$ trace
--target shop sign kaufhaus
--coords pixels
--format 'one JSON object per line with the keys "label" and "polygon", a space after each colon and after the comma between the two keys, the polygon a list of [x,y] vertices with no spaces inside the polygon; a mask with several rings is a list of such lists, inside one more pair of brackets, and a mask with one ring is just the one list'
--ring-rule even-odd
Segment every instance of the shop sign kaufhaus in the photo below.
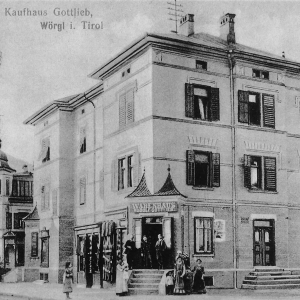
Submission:
{"label": "shop sign kaufhaus", "polygon": [[178,207],[177,202],[159,202],[151,203],[153,202],[149,202],[145,203],[132,203],[131,206],[131,211],[135,213],[145,213],[164,212],[174,212],[178,211]]}

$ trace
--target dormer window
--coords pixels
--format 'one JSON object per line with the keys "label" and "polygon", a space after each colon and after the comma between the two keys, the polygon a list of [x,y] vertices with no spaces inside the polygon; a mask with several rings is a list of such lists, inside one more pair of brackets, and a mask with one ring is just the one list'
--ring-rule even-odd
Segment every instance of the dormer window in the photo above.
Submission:
{"label": "dormer window", "polygon": [[253,78],[258,78],[265,79],[269,80],[269,72],[267,71],[260,70],[254,69],[253,70],[252,74]]}
{"label": "dormer window", "polygon": [[130,75],[131,69],[130,67],[126,69],[127,70],[122,71],[122,78],[126,77],[129,73]]}

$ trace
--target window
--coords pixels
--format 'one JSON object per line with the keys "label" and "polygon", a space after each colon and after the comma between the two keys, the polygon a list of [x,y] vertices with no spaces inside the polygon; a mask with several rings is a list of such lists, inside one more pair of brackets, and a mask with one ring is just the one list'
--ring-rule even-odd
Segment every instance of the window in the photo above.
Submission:
{"label": "window", "polygon": [[18,213],[14,213],[14,229],[20,229],[25,228],[25,224],[24,223],[23,218],[27,216],[29,214],[26,212],[20,212]]}
{"label": "window", "polygon": [[84,247],[85,249],[84,242],[84,237],[82,236],[78,236],[77,239],[77,246],[78,264],[78,271],[85,271],[85,262]]}
{"label": "window", "polygon": [[203,152],[201,151],[187,150],[187,185],[192,185],[198,187],[220,187],[220,153]]}
{"label": "window", "polygon": [[252,75],[254,78],[269,79],[269,73],[270,72],[261,70],[255,69],[253,69]]}
{"label": "window", "polygon": [[43,139],[41,143],[42,145],[41,147],[41,151],[39,155],[38,160],[42,160],[42,164],[43,163],[50,160],[50,138],[46,138],[44,139]]}
{"label": "window", "polygon": [[123,158],[118,160],[118,172],[119,176],[118,177],[118,190],[120,190],[124,189],[125,173],[125,158]]}
{"label": "window", "polygon": [[81,128],[80,129],[80,153],[82,153],[86,152],[86,129],[87,128],[83,127]]}
{"label": "window", "polygon": [[277,191],[276,184],[276,158],[272,157],[266,157],[256,156],[244,155],[244,186],[249,189],[256,190]]}
{"label": "window", "polygon": [[196,60],[196,69],[200,69],[207,70],[207,62],[199,60]]}
{"label": "window", "polygon": [[45,267],[48,268],[49,266],[49,237],[44,237],[42,238],[41,239],[41,267]]}
{"label": "window", "polygon": [[32,232],[31,235],[31,257],[37,257],[38,255],[38,232]]}
{"label": "window", "polygon": [[79,194],[80,201],[80,205],[82,205],[86,203],[86,177],[82,177],[81,179],[80,177],[80,192],[79,190],[80,196]]}
{"label": "window", "polygon": [[213,218],[203,217],[197,217],[194,219],[195,237],[195,254],[212,254],[213,252]]}
{"label": "window", "polygon": [[209,121],[217,121],[220,119],[219,106],[219,89],[211,87],[191,84],[185,83],[185,116],[191,118]]}
{"label": "window", "polygon": [[127,168],[128,172],[127,177],[128,178],[127,181],[127,187],[132,187],[133,185],[133,162],[134,164],[133,159],[133,155],[129,156],[128,155],[127,162]]}
{"label": "window", "polygon": [[113,160],[112,162],[111,183],[111,187],[113,191],[118,191],[122,190],[125,191],[129,189],[138,185],[139,167],[140,166],[139,159],[139,155],[137,151],[133,151],[127,155],[124,155]]}
{"label": "window", "polygon": [[262,123],[264,127],[275,128],[275,99],[274,95],[265,94],[261,94],[253,92],[238,90],[238,121],[241,123],[246,123],[252,125],[261,126]]}
{"label": "window", "polygon": [[122,71],[122,78],[126,77],[129,73],[130,75],[131,69],[129,68],[126,70]]}
{"label": "window", "polygon": [[121,94],[119,98],[119,127],[122,128],[131,123],[134,122],[134,90],[133,88]]}
{"label": "window", "polygon": [[50,198],[49,185],[45,185],[41,187],[41,210],[44,211],[49,210],[50,204]]}
{"label": "window", "polygon": [[10,182],[9,178],[6,178],[6,196],[9,196],[10,194]]}
{"label": "window", "polygon": [[12,196],[29,197],[33,196],[32,195],[32,183],[31,181],[27,181],[21,180],[13,179],[12,186]]}
{"label": "window", "polygon": [[6,212],[6,229],[12,229],[12,213],[8,212]]}

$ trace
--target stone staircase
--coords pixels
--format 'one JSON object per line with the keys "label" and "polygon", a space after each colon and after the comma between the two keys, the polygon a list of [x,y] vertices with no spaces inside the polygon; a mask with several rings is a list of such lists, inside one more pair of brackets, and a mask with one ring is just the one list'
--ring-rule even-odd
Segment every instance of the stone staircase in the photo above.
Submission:
{"label": "stone staircase", "polygon": [[161,280],[164,273],[164,270],[151,269],[137,269],[132,271],[129,281],[128,286],[128,293],[131,295],[142,295],[159,294],[159,284]]}
{"label": "stone staircase", "polygon": [[246,289],[253,289],[257,290],[268,289],[291,289],[300,288],[300,272],[298,269],[297,271],[285,270],[280,268],[276,268],[265,268],[255,269],[255,271],[246,276],[241,288]]}

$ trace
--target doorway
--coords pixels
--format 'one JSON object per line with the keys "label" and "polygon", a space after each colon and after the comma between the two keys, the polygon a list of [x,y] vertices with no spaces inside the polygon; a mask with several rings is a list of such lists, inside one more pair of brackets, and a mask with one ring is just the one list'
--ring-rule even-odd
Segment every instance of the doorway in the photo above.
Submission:
{"label": "doorway", "polygon": [[254,242],[254,266],[275,266],[275,239],[274,220],[254,220],[253,223],[254,234],[253,238]]}
{"label": "doorway", "polygon": [[155,246],[156,242],[158,239],[158,234],[163,234],[162,229],[162,217],[147,217],[143,218],[143,223],[142,236],[146,235],[150,245],[152,262],[153,268],[157,269],[158,268],[158,264],[156,258]]}

